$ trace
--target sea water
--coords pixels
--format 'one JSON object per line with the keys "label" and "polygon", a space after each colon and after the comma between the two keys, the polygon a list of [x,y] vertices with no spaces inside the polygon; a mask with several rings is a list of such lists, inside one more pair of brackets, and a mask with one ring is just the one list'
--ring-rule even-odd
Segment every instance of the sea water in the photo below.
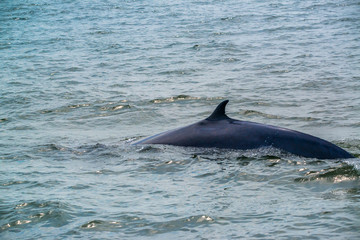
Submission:
{"label": "sea water", "polygon": [[272,149],[259,149],[244,151],[186,148],[166,146],[131,146],[134,140],[201,120],[209,116],[221,100],[228,99],[227,114],[232,118],[286,127],[321,137],[338,145],[359,158],[360,152],[360,4],[359,0],[287,1],[230,0],[214,1],[183,0],[177,1],[34,1],[2,0],[0,4],[0,239],[322,239],[360,239],[360,160],[323,160],[302,158]]}

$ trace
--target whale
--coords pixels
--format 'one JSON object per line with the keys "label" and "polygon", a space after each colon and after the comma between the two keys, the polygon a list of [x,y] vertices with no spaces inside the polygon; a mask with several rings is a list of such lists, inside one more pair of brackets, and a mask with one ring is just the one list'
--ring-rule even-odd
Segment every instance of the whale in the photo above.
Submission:
{"label": "whale", "polygon": [[322,159],[338,159],[355,158],[350,153],[332,143],[320,138],[301,132],[285,128],[248,121],[242,121],[231,118],[226,115],[225,110],[227,104],[230,100],[225,100],[219,104],[209,117],[193,124],[164,132],[142,139],[134,143],[135,145],[142,144],[154,144],[171,145],[185,147],[231,149],[247,150],[268,147],[275,148],[300,157]]}

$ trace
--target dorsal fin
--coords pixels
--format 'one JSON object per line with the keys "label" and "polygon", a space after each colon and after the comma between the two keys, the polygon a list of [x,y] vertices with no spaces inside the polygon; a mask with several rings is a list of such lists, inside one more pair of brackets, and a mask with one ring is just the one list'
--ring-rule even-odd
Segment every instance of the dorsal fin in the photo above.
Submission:
{"label": "dorsal fin", "polygon": [[228,119],[230,119],[225,113],[225,108],[229,100],[224,100],[226,101],[221,102],[216,108],[212,114],[207,118],[206,119],[206,120],[213,121]]}

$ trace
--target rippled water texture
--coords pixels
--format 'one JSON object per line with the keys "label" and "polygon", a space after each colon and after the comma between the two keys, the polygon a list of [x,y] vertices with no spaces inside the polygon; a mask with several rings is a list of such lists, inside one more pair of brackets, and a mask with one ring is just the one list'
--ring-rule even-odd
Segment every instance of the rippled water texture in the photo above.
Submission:
{"label": "rippled water texture", "polygon": [[358,159],[332,161],[301,158],[273,149],[262,149],[243,151],[185,148],[165,146],[131,146],[133,140],[205,119],[221,100],[230,99],[227,110],[229,117],[290,128],[321,137],[342,147],[358,158],[360,151],[360,3],[356,0],[344,1],[192,1],[6,1],[0,1],[0,239],[7,239],[224,239],[360,239],[360,167]]}

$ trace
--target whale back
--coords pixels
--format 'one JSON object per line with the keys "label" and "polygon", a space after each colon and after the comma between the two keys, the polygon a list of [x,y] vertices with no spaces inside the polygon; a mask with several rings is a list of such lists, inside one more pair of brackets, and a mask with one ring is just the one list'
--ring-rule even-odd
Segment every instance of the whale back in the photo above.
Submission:
{"label": "whale back", "polygon": [[180,146],[193,147],[216,148],[241,149],[242,150],[253,149],[263,147],[273,147],[300,156],[311,158],[325,159],[348,158],[353,158],[352,155],[343,149],[327,141],[311,135],[304,133],[284,128],[252,122],[236,120],[228,117],[225,112],[226,105],[230,101],[226,100],[219,104],[209,117],[196,123],[180,128],[163,132],[136,142],[135,144],[159,144]]}

